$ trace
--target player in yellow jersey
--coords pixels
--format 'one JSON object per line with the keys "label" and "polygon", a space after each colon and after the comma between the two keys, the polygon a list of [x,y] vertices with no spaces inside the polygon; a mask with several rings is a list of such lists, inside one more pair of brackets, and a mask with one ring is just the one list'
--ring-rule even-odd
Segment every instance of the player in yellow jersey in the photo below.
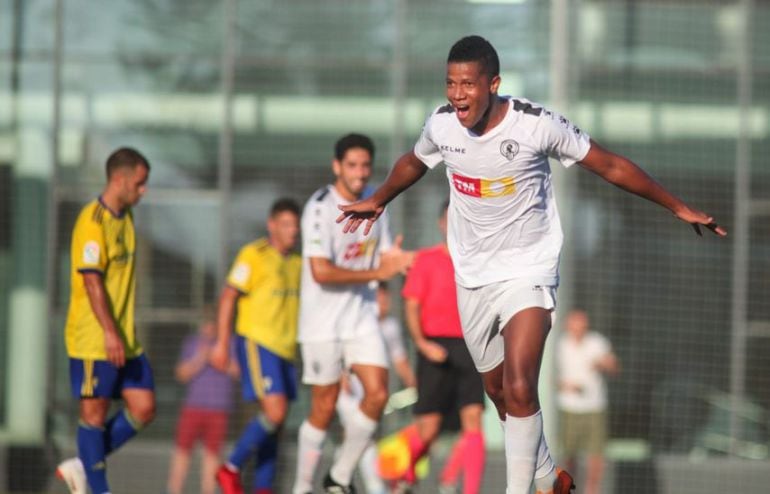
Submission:
{"label": "player in yellow jersey", "polygon": [[[125,443],[154,418],[155,410],[154,382],[151,368],[136,337],[134,323],[135,289],[135,233],[131,207],[137,204],[146,191],[150,168],[148,160],[133,148],[120,148],[110,155],[106,163],[107,183],[101,195],[83,208],[78,217],[72,234],[71,255],[71,293],[65,331],[66,346],[70,364],[70,377],[73,396],[79,400],[79,424],[77,432],[78,457],[63,461],[57,468],[57,475],[65,481],[73,494],[86,494],[86,482],[94,494],[108,493],[105,458]],[[107,414],[112,399],[122,399],[125,406],[107,421]]]}
{"label": "player in yellow jersey", "polygon": [[243,494],[240,469],[251,454],[256,454],[257,460],[253,491],[257,494],[272,494],[277,462],[277,434],[287,416],[289,404],[296,396],[296,371],[293,363],[296,353],[298,302],[301,267],[301,257],[293,251],[298,237],[300,210],[298,204],[290,199],[279,199],[272,206],[267,223],[268,237],[248,244],[241,249],[234,262],[220,297],[217,322],[218,326],[218,338],[211,358],[213,365],[226,370],[229,353],[229,337],[237,309],[235,328],[244,400],[260,403],[259,412],[243,431],[226,464],[222,465],[217,473],[217,481],[225,494]]}

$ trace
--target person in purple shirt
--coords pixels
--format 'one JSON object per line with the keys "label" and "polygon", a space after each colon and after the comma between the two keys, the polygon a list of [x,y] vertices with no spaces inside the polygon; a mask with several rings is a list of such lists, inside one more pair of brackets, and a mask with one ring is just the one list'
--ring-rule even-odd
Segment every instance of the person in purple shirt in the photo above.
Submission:
{"label": "person in purple shirt", "polygon": [[219,456],[227,431],[229,415],[233,407],[233,380],[239,376],[237,361],[234,357],[234,346],[231,350],[233,356],[227,372],[220,371],[209,364],[209,356],[216,339],[216,329],[212,311],[208,311],[198,333],[189,336],[184,340],[179,360],[175,369],[175,376],[178,381],[186,385],[185,397],[180,411],[176,433],[175,446],[171,459],[167,488],[168,494],[182,494],[189,467],[191,452],[197,441],[202,441],[204,448],[201,475],[201,494],[214,494],[216,489],[215,473],[220,461]]}

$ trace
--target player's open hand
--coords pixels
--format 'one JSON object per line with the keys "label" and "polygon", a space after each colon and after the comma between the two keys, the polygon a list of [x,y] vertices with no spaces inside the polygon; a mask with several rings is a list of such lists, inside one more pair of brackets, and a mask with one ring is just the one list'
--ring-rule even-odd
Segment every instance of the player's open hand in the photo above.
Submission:
{"label": "player's open hand", "polygon": [[702,236],[701,226],[705,227],[720,236],[726,236],[727,232],[724,228],[718,225],[712,217],[703,212],[686,207],[674,213],[676,216],[683,221],[690,223],[693,228],[698,235]]}
{"label": "player's open hand", "polygon": [[107,359],[110,363],[119,368],[125,366],[125,350],[123,341],[114,329],[109,329],[104,331],[105,345],[105,350],[107,355]]}
{"label": "player's open hand", "polygon": [[365,220],[366,224],[364,230],[364,236],[369,233],[374,223],[384,211],[384,207],[377,204],[372,198],[369,198],[349,205],[339,205],[338,207],[342,212],[336,220],[337,223],[341,223],[346,220],[348,220],[343,227],[343,232],[348,233],[354,233]]}
{"label": "player's open hand", "polygon": [[223,372],[228,372],[230,352],[227,346],[218,342],[213,348],[209,356],[209,363],[215,368]]}

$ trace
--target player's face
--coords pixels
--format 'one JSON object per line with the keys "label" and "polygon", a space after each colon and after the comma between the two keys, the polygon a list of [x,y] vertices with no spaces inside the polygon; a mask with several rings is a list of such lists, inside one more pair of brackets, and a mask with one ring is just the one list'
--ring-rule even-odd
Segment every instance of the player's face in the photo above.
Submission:
{"label": "player's face", "polygon": [[453,107],[457,117],[462,126],[469,129],[477,127],[487,116],[492,100],[496,96],[500,81],[499,76],[490,77],[482,71],[481,62],[453,62],[447,64],[446,89],[446,95],[448,100]]}
{"label": "player's face", "polygon": [[347,150],[342,159],[333,161],[333,168],[336,178],[336,189],[348,200],[355,200],[359,198],[363,192],[371,176],[372,170],[372,158],[369,152],[365,149],[356,147]]}
{"label": "player's face", "polygon": [[280,252],[287,252],[293,249],[296,244],[300,229],[299,222],[299,217],[291,211],[282,211],[268,219],[268,231],[271,242]]}
{"label": "player's face", "polygon": [[127,168],[119,172],[121,184],[121,201],[124,206],[132,206],[137,204],[146,192],[147,188],[147,183],[149,176],[149,169],[145,166],[141,165],[133,168]]}

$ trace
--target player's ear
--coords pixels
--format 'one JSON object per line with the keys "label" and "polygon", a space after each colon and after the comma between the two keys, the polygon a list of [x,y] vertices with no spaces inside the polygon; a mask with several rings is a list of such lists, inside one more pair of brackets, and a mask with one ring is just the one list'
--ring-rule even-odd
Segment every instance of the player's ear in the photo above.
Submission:
{"label": "player's ear", "polygon": [[490,92],[494,94],[497,94],[499,87],[501,83],[501,77],[498,75],[494,76],[493,76],[490,82]]}
{"label": "player's ear", "polygon": [[332,170],[335,176],[340,176],[341,172],[341,165],[340,161],[335,158],[332,162]]}

